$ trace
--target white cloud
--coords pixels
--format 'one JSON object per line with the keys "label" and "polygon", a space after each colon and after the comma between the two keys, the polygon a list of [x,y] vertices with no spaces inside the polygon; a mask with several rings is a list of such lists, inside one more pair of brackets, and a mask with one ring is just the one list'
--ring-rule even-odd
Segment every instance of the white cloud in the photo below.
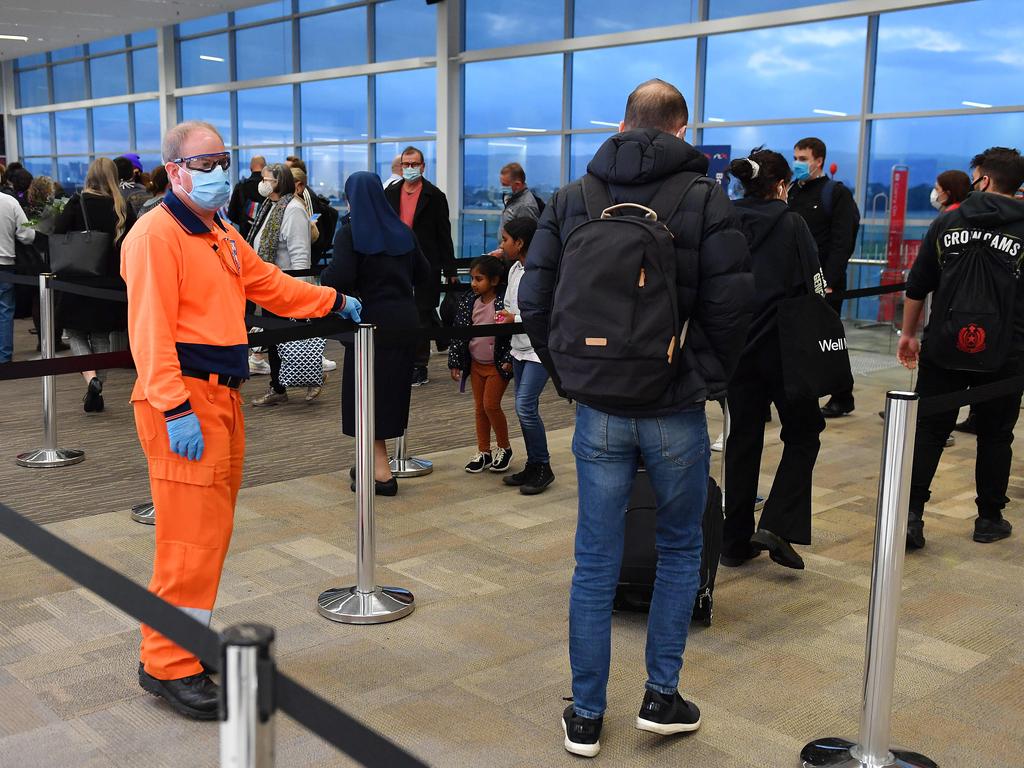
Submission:
{"label": "white cloud", "polygon": [[802,58],[791,58],[784,53],[781,46],[768,49],[760,50],[752,54],[747,61],[747,67],[760,77],[769,79],[782,76],[811,71],[813,67],[810,62]]}
{"label": "white cloud", "polygon": [[996,54],[985,57],[983,60],[1020,69],[1024,69],[1024,51],[1016,50],[1009,50]]}
{"label": "white cloud", "polygon": [[852,29],[836,28],[832,25],[811,25],[783,29],[780,34],[775,31],[766,31],[774,38],[781,37],[782,41],[788,45],[803,46],[814,45],[829,48],[837,48],[855,44],[863,45],[866,38],[866,32],[864,28]]}
{"label": "white cloud", "polygon": [[939,53],[954,53],[964,50],[964,45],[952,35],[944,31],[928,27],[917,26],[907,27],[887,27],[883,25],[879,32],[879,39],[889,47],[898,50],[915,50]]}

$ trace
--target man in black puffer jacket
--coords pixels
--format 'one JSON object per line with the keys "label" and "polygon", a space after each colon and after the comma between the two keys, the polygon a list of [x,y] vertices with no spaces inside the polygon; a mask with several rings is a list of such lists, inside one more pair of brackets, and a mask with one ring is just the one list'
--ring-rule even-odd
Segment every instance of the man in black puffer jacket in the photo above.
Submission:
{"label": "man in black puffer jacket", "polygon": [[[625,511],[639,460],[643,459],[658,501],[658,567],[648,626],[646,694],[636,726],[661,735],[696,730],[701,722],[697,706],[681,698],[677,690],[681,661],[699,579],[702,522],[709,476],[709,445],[704,408],[706,399],[722,397],[745,341],[752,308],[754,286],[746,240],[739,230],[733,207],[720,186],[706,179],[691,185],[673,216],[666,222],[674,237],[677,265],[676,286],[681,326],[687,321],[678,373],[655,400],[640,405],[579,402],[573,446],[577,464],[579,505],[575,569],[570,599],[570,651],[574,702],[563,714],[566,750],[585,757],[597,755],[609,673],[611,609],[622,557]],[[709,163],[704,155],[683,140],[689,113],[682,94],[668,83],[654,79],[639,86],[629,97],[621,132],[605,141],[588,167],[589,174],[606,185],[614,203],[650,204],[661,187],[684,172],[705,174]],[[520,310],[533,345],[559,388],[561,383],[548,350],[548,338],[562,249],[571,231],[589,219],[580,180],[556,192],[542,216],[528,256],[519,295]],[[622,291],[634,292],[635,285],[625,284]]]}

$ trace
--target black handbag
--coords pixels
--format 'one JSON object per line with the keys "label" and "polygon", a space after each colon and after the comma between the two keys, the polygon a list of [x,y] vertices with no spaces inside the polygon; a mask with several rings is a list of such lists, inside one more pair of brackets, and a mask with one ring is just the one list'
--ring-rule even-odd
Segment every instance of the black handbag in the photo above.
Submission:
{"label": "black handbag", "polygon": [[108,274],[107,268],[112,242],[112,234],[91,230],[89,224],[82,194],[79,194],[79,202],[82,213],[85,231],[51,235],[49,239],[50,265],[51,271],[62,277],[102,277]]}
{"label": "black handbag", "polygon": [[816,278],[820,278],[820,270],[812,270],[810,262],[798,242],[797,253],[800,272],[805,278],[808,294],[779,301],[777,308],[778,333],[784,389],[788,400],[813,399],[852,389],[853,381],[845,329],[839,315],[817,291]]}

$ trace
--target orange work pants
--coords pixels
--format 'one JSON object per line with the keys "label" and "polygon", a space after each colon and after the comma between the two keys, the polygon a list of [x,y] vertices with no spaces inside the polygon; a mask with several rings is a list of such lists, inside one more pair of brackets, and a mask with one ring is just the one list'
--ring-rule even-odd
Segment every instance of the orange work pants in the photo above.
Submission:
{"label": "orange work pants", "polygon": [[[163,413],[144,400],[133,402],[137,431],[148,462],[152,499],[156,512],[154,568],[149,590],[208,625],[213,608],[232,531],[234,508],[242,478],[245,438],[239,391],[197,378],[182,378],[190,393],[190,404],[200,423],[204,441],[204,453],[199,461],[189,461],[170,450],[168,434]],[[142,629],[141,659],[147,672],[157,679],[170,680],[198,674],[202,669],[197,657],[145,625]]]}
{"label": "orange work pants", "polygon": [[478,450],[487,453],[491,451],[491,430],[493,429],[498,448],[510,448],[507,421],[502,409],[501,402],[509,382],[501,376],[496,366],[492,364],[488,365],[479,363],[474,360],[471,364],[471,386],[475,403],[475,415]]}

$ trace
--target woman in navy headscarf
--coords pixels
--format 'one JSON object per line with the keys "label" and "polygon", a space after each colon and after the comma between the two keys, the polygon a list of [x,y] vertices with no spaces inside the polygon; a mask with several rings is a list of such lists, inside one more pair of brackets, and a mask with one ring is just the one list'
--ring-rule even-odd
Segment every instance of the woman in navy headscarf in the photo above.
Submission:
{"label": "woman in navy headscarf", "polygon": [[[413,290],[414,284],[429,279],[430,267],[413,234],[385,199],[381,179],[373,173],[359,171],[348,178],[344,187],[350,211],[335,239],[333,260],[321,276],[321,283],[359,298],[362,303],[362,322],[375,324],[379,328],[416,328],[419,324]],[[385,439],[401,437],[408,422],[415,341],[412,337],[408,343],[378,342],[375,346],[375,490],[378,495],[393,496],[397,494],[397,483],[390,470]],[[354,357],[351,346],[347,345],[343,369],[342,426],[344,435],[355,436]]]}

